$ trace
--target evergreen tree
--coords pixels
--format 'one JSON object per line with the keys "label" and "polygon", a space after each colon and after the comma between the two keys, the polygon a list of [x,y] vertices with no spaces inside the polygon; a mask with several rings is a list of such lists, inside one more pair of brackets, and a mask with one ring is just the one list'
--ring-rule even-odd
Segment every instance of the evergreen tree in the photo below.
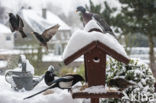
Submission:
{"label": "evergreen tree", "polygon": [[108,81],[112,78],[117,78],[115,77],[125,78],[125,79],[134,83],[135,83],[135,85],[131,87],[130,87],[123,91],[124,97],[123,97],[120,99],[102,99],[103,103],[152,103],[152,100],[153,102],[155,98],[155,94],[154,90],[155,90],[154,86],[155,80],[152,73],[150,67],[149,69],[148,65],[141,62],[137,60],[131,60],[129,64],[130,65],[126,65],[111,58],[109,58],[109,61],[107,63],[106,76],[107,74],[107,81]]}
{"label": "evergreen tree", "polygon": [[148,37],[149,46],[150,52],[149,50],[150,60],[150,65],[153,72],[154,70],[155,57],[154,52],[154,44],[153,37],[156,36],[156,31],[155,27],[156,23],[156,1],[154,0],[130,0],[132,1],[126,0],[119,0],[119,1],[121,4],[122,5],[121,12],[115,16],[111,16],[111,14],[115,12],[118,9],[112,8],[111,9],[105,0],[104,4],[105,8],[103,11],[101,4],[97,5],[94,5],[92,1],[90,0],[90,6],[87,6],[88,10],[92,12],[100,14],[107,22],[110,25],[116,27],[116,28],[115,32],[119,32],[119,28],[120,29],[122,30],[122,35],[128,36],[134,34],[139,33]]}
{"label": "evergreen tree", "polygon": [[153,71],[154,71],[155,56],[154,53],[154,44],[153,37],[156,36],[156,29],[154,29],[156,24],[156,1],[154,0],[134,0],[130,1],[124,0],[119,0],[121,4],[125,5],[123,6],[120,14],[118,14],[117,19],[122,18],[122,23],[126,25],[120,26],[122,29],[123,31],[125,27],[125,31],[127,31],[127,33],[140,33],[147,36],[148,38],[149,46],[150,52],[149,50],[150,60],[150,65]]}

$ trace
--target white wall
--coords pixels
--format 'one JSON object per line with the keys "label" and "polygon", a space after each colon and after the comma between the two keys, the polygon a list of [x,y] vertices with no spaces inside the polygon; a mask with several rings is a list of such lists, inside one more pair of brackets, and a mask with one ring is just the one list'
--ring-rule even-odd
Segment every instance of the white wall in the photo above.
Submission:
{"label": "white wall", "polygon": [[14,47],[14,35],[11,33],[0,33],[0,49],[13,49]]}

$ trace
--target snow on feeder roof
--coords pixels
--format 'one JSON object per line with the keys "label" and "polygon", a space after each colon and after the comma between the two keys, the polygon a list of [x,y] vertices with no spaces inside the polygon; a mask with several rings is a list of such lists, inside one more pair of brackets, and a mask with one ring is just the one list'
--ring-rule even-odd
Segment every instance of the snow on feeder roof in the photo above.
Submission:
{"label": "snow on feeder roof", "polygon": [[[84,29],[85,31],[80,30],[75,32],[70,39],[65,50],[63,54],[63,58],[66,65],[67,64],[71,62],[75,59],[82,55],[88,51],[90,50],[90,45],[94,46],[93,45],[98,43],[99,45],[96,46],[102,46],[98,48],[100,48],[104,51],[109,55],[118,60],[125,63],[128,63],[129,61],[128,57],[124,49],[115,38],[108,33],[104,34],[100,32],[92,31],[94,32],[86,32],[88,31],[95,28],[95,27],[100,30],[101,30],[100,26],[97,25],[95,21],[91,20],[85,27]],[[69,58],[72,57],[72,58],[69,62]]]}

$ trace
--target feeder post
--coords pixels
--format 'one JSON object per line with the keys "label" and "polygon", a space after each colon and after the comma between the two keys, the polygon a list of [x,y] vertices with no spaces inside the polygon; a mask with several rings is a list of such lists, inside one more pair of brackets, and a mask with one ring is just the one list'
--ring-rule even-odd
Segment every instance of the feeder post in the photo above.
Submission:
{"label": "feeder post", "polygon": [[91,98],[91,103],[99,103],[99,98]]}

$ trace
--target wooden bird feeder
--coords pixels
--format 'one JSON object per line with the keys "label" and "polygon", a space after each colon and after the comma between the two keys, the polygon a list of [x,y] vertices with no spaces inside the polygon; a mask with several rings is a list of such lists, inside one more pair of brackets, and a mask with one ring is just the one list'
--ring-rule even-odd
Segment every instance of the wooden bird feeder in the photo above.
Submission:
{"label": "wooden bird feeder", "polygon": [[[72,55],[68,57],[64,60],[64,63],[67,65],[72,62],[76,59],[82,55],[84,55],[85,72],[86,82],[87,82],[89,87],[94,86],[102,85],[105,86],[106,74],[106,55],[108,55],[114,58],[119,61],[124,63],[127,64],[129,63],[129,59],[120,54],[106,45],[98,41],[93,41],[93,42],[82,48]],[[115,92],[97,93],[90,93],[82,92],[72,93],[72,97],[75,98],[91,98],[91,103],[99,103],[99,98],[120,98],[124,95],[122,93],[118,91],[119,92]]]}

